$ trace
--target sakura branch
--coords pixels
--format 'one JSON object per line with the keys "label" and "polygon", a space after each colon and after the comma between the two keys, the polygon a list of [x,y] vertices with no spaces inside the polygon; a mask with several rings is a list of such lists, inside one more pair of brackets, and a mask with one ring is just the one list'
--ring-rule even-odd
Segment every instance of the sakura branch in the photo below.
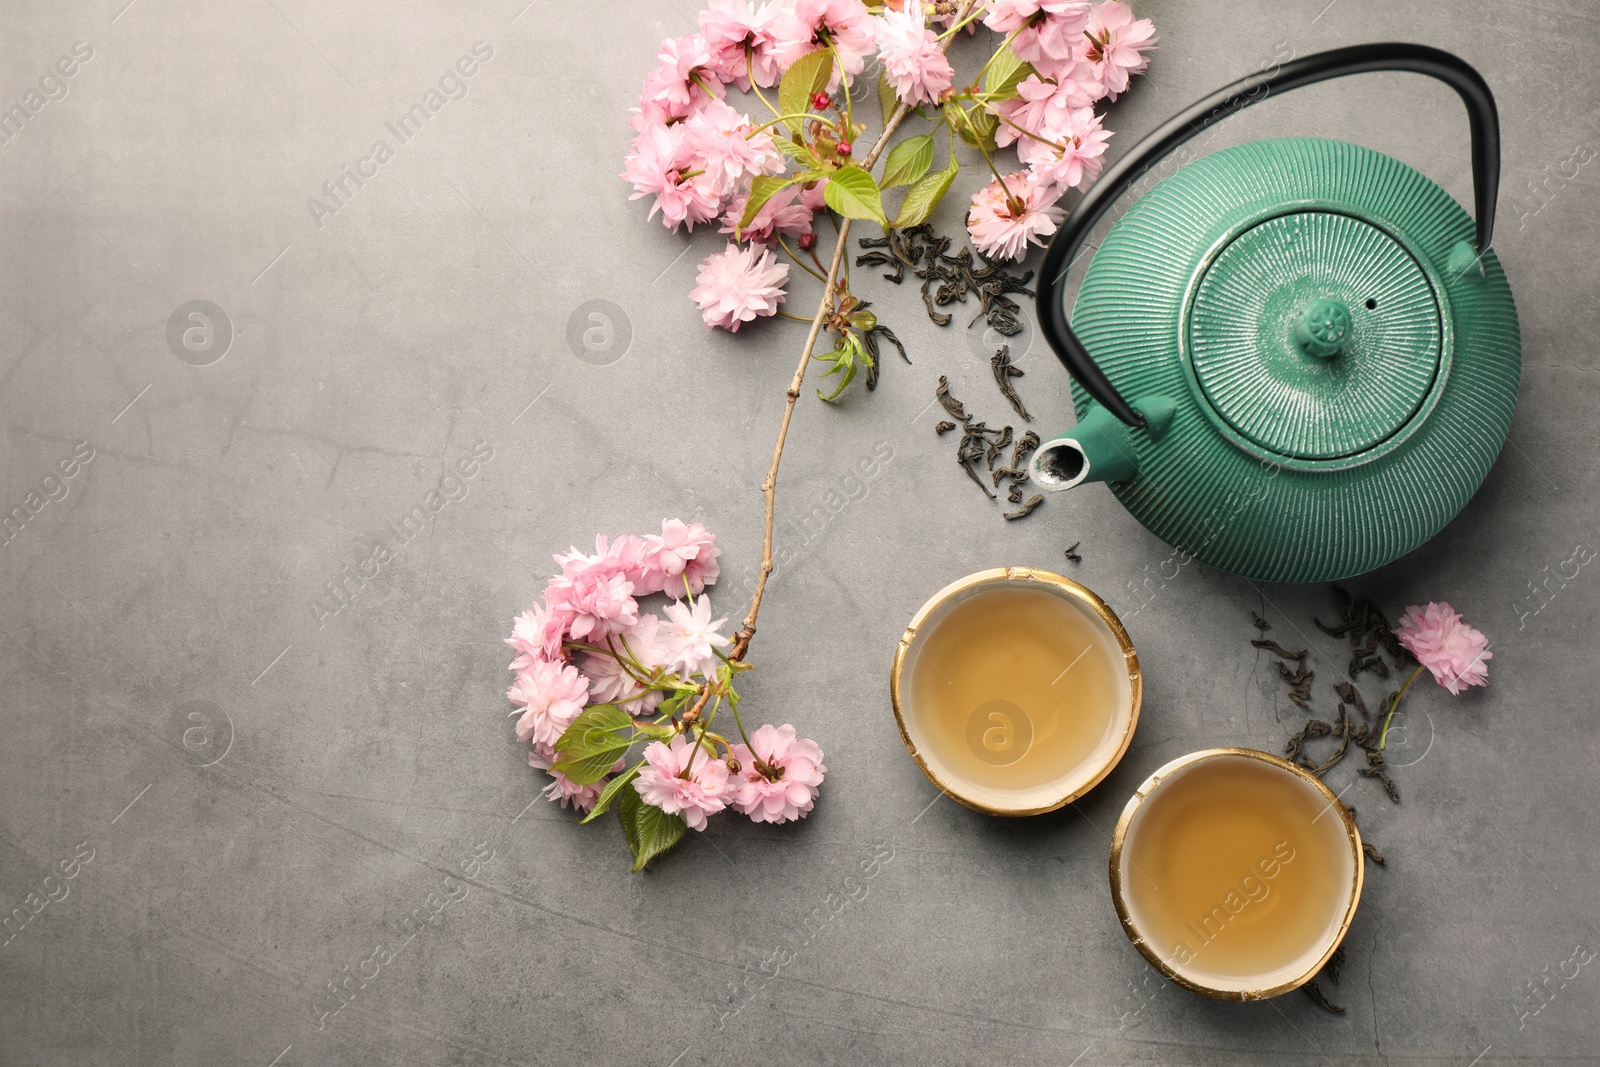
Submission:
{"label": "sakura branch", "polygon": [[[702,262],[691,296],[707,327],[736,332],[756,319],[782,316],[808,323],[763,487],[765,514],[761,564],[748,612],[734,637],[724,635],[704,589],[716,578],[718,547],[703,527],[667,520],[660,535],[598,539],[593,556],[571,550],[537,606],[517,619],[512,638],[518,740],[530,745],[530,763],[551,773],[547,797],[586,812],[585,823],[616,806],[638,869],[728,806],[757,821],[789,822],[810,812],[825,772],[820,748],[787,725],[745,732],[736,689],[771,572],[777,476],[793,413],[812,360],[826,364],[824,401],[838,401],[863,367],[874,370],[875,332],[895,341],[851,287],[846,250],[854,222],[901,230],[926,223],[959,176],[958,139],[979,155],[988,179],[969,199],[967,226],[973,245],[989,259],[1019,259],[1057,230],[1065,193],[1095,179],[1110,135],[1094,105],[1115,99],[1146,66],[1155,30],[1122,0],[961,0],[957,2],[830,0],[709,0],[696,33],[663,42],[631,121],[636,134],[622,176],[672,231],[713,224],[730,240]],[[947,55],[957,37],[982,25],[1001,37],[965,81]],[[792,266],[816,278],[823,288],[810,319],[783,311]],[[870,105],[863,97],[875,97],[882,132],[860,153]],[[659,594],[670,599],[661,617],[642,611],[636,598]],[[883,70],[873,92],[859,78],[874,54]],[[819,216],[832,224],[832,251],[819,256]],[[996,158],[1012,145],[1022,168],[1003,174]],[[824,332],[833,338],[826,353],[814,351]],[[628,753],[643,742],[643,756],[629,767]],[[714,725],[725,710],[735,729]],[[933,169],[942,142],[947,161]]]}

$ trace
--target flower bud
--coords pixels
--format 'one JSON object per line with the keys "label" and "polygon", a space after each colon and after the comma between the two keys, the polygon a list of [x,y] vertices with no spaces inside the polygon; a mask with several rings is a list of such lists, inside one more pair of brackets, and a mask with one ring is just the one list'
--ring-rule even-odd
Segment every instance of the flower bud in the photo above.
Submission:
{"label": "flower bud", "polygon": [[799,246],[802,250],[809,251],[814,248],[817,242],[817,238],[815,232],[808,232],[801,235],[799,239]]}
{"label": "flower bud", "polygon": [[836,150],[839,155],[849,157],[852,152],[852,143],[846,140],[842,140],[837,143]]}
{"label": "flower bud", "polygon": [[730,773],[738,773],[741,769],[740,761],[730,755],[725,761]]}
{"label": "flower bud", "polygon": [[824,92],[819,91],[812,96],[811,101],[812,110],[824,110],[830,107],[832,103],[832,99],[830,95]]}

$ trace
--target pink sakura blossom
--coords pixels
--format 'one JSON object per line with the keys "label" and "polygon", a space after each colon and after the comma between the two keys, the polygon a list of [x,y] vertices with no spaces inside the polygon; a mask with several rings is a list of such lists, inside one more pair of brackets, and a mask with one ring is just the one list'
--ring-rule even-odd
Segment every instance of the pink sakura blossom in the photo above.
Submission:
{"label": "pink sakura blossom", "polygon": [[867,57],[874,51],[872,17],[861,0],[793,0],[778,10],[770,24],[774,54],[781,70],[786,70],[806,54],[831,44],[838,58],[827,85],[830,91],[837,87],[840,67],[848,78],[862,72]]}
{"label": "pink sakura blossom", "polygon": [[564,621],[563,628],[572,639],[592,643],[602,642],[610,635],[631,629],[638,622],[638,607],[633,595],[633,587],[614,560],[598,559],[583,566],[567,564],[562,575],[550,581],[544,593],[544,603],[552,614]]}
{"label": "pink sakura blossom", "polygon": [[697,275],[697,285],[689,295],[701,310],[707,329],[720,326],[736,333],[743,322],[774,315],[785,299],[784,285],[788,276],[788,265],[778,261],[769,249],[741,248],[730,242],[723,252],[713,254],[703,261]]}
{"label": "pink sakura blossom", "polygon": [[1430,602],[1424,607],[1414,605],[1407,608],[1394,630],[1401,645],[1454,696],[1470,686],[1487,685],[1486,661],[1492,658],[1486,636],[1464,622],[1448,603]]}
{"label": "pink sakura blossom", "polygon": [[540,770],[548,771],[559,758],[552,744],[538,741],[531,743],[528,759],[530,767]]}
{"label": "pink sakura blossom", "polygon": [[1099,174],[1107,143],[1112,133],[1102,128],[1101,117],[1085,106],[1071,111],[1060,124],[1047,127],[1043,134],[1048,140],[1028,138],[1018,146],[1019,155],[1029,166],[1033,180],[1037,183],[1062,189],[1079,187]]}
{"label": "pink sakura blossom", "polygon": [[800,200],[801,204],[814,213],[826,209],[825,190],[828,180],[825,178],[808,185],[801,185]]}
{"label": "pink sakura blossom", "polygon": [[645,764],[633,784],[643,801],[668,813],[681,815],[688,826],[696,830],[704,830],[708,817],[725,808],[729,773],[726,764],[715,757],[708,744],[697,751],[697,744],[678,734],[669,744],[658,741],[651,743],[644,752]]}
{"label": "pink sakura blossom", "polygon": [[508,668],[515,671],[521,670],[540,660],[556,661],[563,658],[564,621],[550,611],[542,604],[537,604],[515,618],[511,637],[504,642],[518,653]]}
{"label": "pink sakura blossom", "polygon": [[1086,0],[990,0],[984,24],[997,32],[1008,35],[1017,30],[1011,46],[1016,55],[1046,73],[1057,65],[1072,59],[1088,21],[1090,5]]}
{"label": "pink sakura blossom", "polygon": [[716,187],[719,196],[726,196],[736,191],[755,175],[780,173],[784,168],[784,159],[767,130],[755,131],[749,117],[722,101],[714,100],[707,103],[684,122],[684,147],[690,156],[691,169],[703,171]]}
{"label": "pink sakura blossom", "polygon": [[728,211],[722,216],[722,233],[747,241],[769,246],[776,244],[779,236],[797,238],[811,232],[814,209],[803,203],[804,192],[795,186],[788,186],[768,198],[757,211],[749,224],[740,229],[739,225],[748,202],[748,192],[741,193],[729,203]]}
{"label": "pink sakura blossom", "polygon": [[662,575],[659,590],[676,599],[683,596],[686,581],[690,595],[699,595],[708,584],[715,582],[720,573],[720,566],[716,561],[721,551],[716,545],[714,536],[700,523],[686,524],[676,519],[663,519],[661,535],[647,535],[644,541],[644,567]]}
{"label": "pink sakura blossom", "polygon": [[1029,243],[1043,245],[1042,239],[1054,233],[1065,212],[1056,203],[1059,195],[1054,188],[1035,182],[1023,171],[992,182],[973,196],[968,217],[968,230],[974,246],[989,259],[1017,260],[1023,257]]}
{"label": "pink sakura blossom", "polygon": [[1028,141],[1026,134],[1049,135],[1048,131],[1066,128],[1075,110],[1091,105],[1103,96],[1103,90],[1098,82],[1092,80],[1092,71],[1087,63],[1073,63],[1059,80],[1041,78],[1031,74],[1016,86],[1018,97],[994,105],[1004,119],[997,127],[995,134],[996,143],[1002,147],[1019,140]]}
{"label": "pink sakura blossom", "polygon": [[559,803],[562,808],[570,807],[576,811],[587,812],[591,810],[610,778],[603,778],[594,784],[582,785],[571,781],[566,775],[559,771],[549,770],[551,780],[540,793],[547,799]]}
{"label": "pink sakura blossom", "polygon": [[748,747],[742,744],[733,745],[729,753],[741,766],[732,783],[734,808],[756,822],[783,823],[800,819],[812,810],[818,790],[824,779],[823,752],[813,740],[797,739],[795,727],[787,724],[780,727],[765,725],[755,731]]}
{"label": "pink sakura blossom", "polygon": [[874,30],[886,80],[900,101],[912,105],[935,102],[953,84],[954,72],[933,31],[926,29],[921,10],[907,11],[886,10],[882,16],[874,21]]}
{"label": "pink sakura blossom", "polygon": [[591,702],[613,703],[633,716],[652,713],[667,694],[663,690],[647,688],[636,675],[641,673],[646,677],[659,670],[668,675],[674,674],[673,653],[660,640],[662,621],[658,616],[646,613],[641,615],[632,631],[610,639],[609,646],[638,666],[632,670],[625,667],[616,654],[585,653],[583,670],[590,680]]}
{"label": "pink sakura blossom", "polygon": [[984,25],[999,33],[1008,35],[1023,26],[1038,13],[1040,6],[1039,0],[988,0],[986,13],[983,19]]}
{"label": "pink sakura blossom", "polygon": [[766,6],[758,12],[752,9],[748,0],[709,0],[706,9],[699,13],[698,24],[711,56],[712,65],[722,81],[735,83],[748,92],[752,79],[758,87],[773,87],[779,83],[781,73],[772,50],[773,43],[769,28],[775,8]]}
{"label": "pink sakura blossom", "polygon": [[1086,30],[1088,45],[1085,55],[1112,100],[1128,89],[1129,75],[1141,73],[1148,67],[1149,57],[1144,54],[1158,43],[1152,20],[1146,19],[1134,20],[1131,6],[1121,0],[1108,0],[1094,5],[1088,16]]}
{"label": "pink sakura blossom", "polygon": [[572,666],[550,661],[538,661],[521,670],[507,693],[508,700],[522,708],[515,729],[518,741],[552,745],[580,714],[589,697],[589,681]]}
{"label": "pink sakura blossom", "polygon": [[670,656],[670,665],[681,669],[685,678],[697,673],[712,674],[718,666],[717,650],[728,646],[731,641],[718,630],[727,621],[726,617],[712,620],[710,598],[702,595],[691,604],[681,601],[667,605],[664,610],[667,617],[657,637]]}
{"label": "pink sakura blossom", "polygon": [[724,91],[722,83],[713,67],[712,55],[706,40],[697,33],[677,38],[664,40],[657,55],[658,65],[646,78],[640,104],[641,114],[650,122],[671,122],[687,117],[697,106],[714,97],[720,97]]}
{"label": "pink sakura blossom", "polygon": [[696,224],[715,218],[721,210],[720,196],[716,178],[704,173],[685,178],[697,168],[691,166],[692,156],[685,143],[685,134],[681,123],[673,125],[652,124],[645,126],[634,140],[621,177],[633,185],[635,191],[629,199],[637,199],[654,194],[656,198],[647,217],[653,217],[658,210],[662,212],[664,225],[673,230],[684,224],[692,231]]}

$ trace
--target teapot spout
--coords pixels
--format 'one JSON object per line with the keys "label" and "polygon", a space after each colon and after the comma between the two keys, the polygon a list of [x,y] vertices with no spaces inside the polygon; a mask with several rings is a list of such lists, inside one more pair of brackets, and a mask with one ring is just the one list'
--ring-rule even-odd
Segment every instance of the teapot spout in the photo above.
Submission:
{"label": "teapot spout", "polygon": [[[1030,460],[1028,473],[1035,483],[1048,491],[1059,491],[1092,481],[1114,482],[1131,480],[1138,475],[1138,464],[1132,429],[1098,404],[1091,406],[1071,431],[1042,445]],[[1132,404],[1148,420],[1144,431],[1154,438],[1161,436],[1171,421],[1176,405],[1165,397],[1155,397]]]}

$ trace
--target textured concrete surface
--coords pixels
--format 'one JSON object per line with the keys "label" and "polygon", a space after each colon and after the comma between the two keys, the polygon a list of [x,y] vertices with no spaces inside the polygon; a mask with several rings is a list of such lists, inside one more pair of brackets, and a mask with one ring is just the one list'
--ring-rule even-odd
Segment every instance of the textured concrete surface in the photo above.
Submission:
{"label": "textured concrete surface", "polygon": [[[1472,506],[1429,546],[1352,586],[1389,606],[1448,598],[1495,641],[1491,688],[1462,698],[1418,690],[1394,807],[1364,780],[1346,794],[1390,864],[1370,872],[1332,1017],[1299,995],[1247,1006],[1208,1002],[1159,981],[1119,932],[1106,885],[1107,833],[1134,785],[1167,758],[1217,743],[1277,748],[1298,723],[1268,662],[1247,653],[1252,609],[1312,651],[1322,709],[1344,654],[1308,624],[1333,603],[1324,588],[1260,587],[1170,557],[1098,487],[1053,500],[1028,521],[1006,525],[957,470],[927,408],[939,373],[993,422],[1004,410],[970,337],[929,325],[912,290],[860,282],[917,362],[890,361],[877,394],[799,406],[780,491],[780,538],[795,554],[770,587],[745,698],[760,719],[795,720],[826,747],[830,772],[817,811],[799,827],[763,828],[725,817],[645,876],[631,876],[614,826],[582,827],[541,801],[506,719],[504,633],[558,550],[600,531],[649,531],[667,514],[706,521],[726,544],[724,608],[739,611],[759,550],[761,480],[802,326],[784,322],[708,337],[686,297],[697,261],[720,239],[667,234],[617,182],[631,104],[659,37],[688,31],[694,0],[577,6],[507,0],[435,4],[12,0],[0,18],[0,102],[40,89],[40,109],[0,147],[0,508],[38,508],[0,553],[0,898],[29,919],[0,946],[0,1061],[7,1064],[630,1063],[826,1062],[1240,1064],[1594,1062],[1599,1038],[1596,904],[1595,575],[1562,563],[1595,547],[1596,273],[1600,24],[1590,0],[1145,2],[1163,40],[1150,73],[1110,113],[1117,151],[1197,95],[1278,58],[1375,38],[1427,40],[1479,63],[1500,98],[1507,147],[1497,243],[1519,300],[1526,362],[1512,441]],[[1144,719],[1121,767],[1081,803],[1046,818],[996,822],[942,799],[906,756],[890,716],[886,670],[899,629],[928,594],[960,574],[1005,562],[1066,569],[1122,606],[1147,671]],[[1468,200],[1465,119],[1448,91],[1400,75],[1304,90],[1237,117],[1210,145],[1292,131],[1348,138],[1400,156]],[[1065,378],[1036,343],[1019,386],[1045,429],[1067,424]],[[464,60],[466,89],[403,142],[387,128]],[[423,528],[393,531],[476,448],[480,461]],[[336,614],[314,606],[382,543],[390,558]],[[347,165],[371,174],[331,212],[307,207]],[[863,493],[842,480],[875,450],[890,456]],[[341,1011],[327,989],[352,973],[369,980]],[[573,348],[570,331],[610,321],[612,340]]]}

